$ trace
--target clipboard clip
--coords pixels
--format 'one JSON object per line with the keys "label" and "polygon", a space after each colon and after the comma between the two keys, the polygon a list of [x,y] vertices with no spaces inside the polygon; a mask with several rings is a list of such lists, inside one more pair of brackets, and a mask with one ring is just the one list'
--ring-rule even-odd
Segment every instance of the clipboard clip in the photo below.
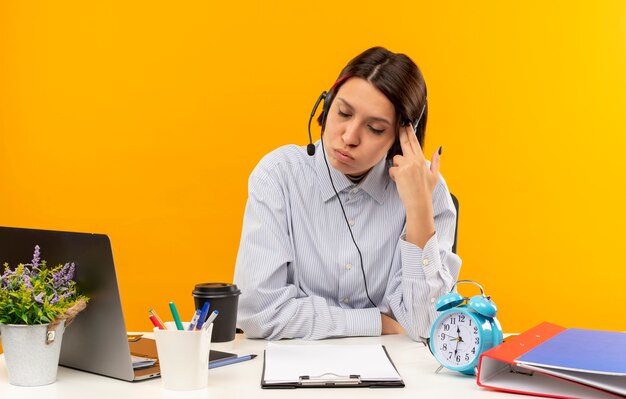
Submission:
{"label": "clipboard clip", "polygon": [[353,385],[357,385],[361,383],[361,379],[359,375],[354,375],[344,376],[333,373],[325,373],[318,376],[299,376],[299,384],[305,386],[336,386]]}

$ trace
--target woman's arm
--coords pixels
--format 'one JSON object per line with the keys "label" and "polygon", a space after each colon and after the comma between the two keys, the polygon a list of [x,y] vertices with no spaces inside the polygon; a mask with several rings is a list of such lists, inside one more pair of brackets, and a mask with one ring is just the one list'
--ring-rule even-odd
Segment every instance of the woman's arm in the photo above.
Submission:
{"label": "woman's arm", "polygon": [[438,297],[450,289],[458,277],[461,261],[451,250],[455,234],[456,210],[444,181],[439,172],[441,149],[433,154],[430,164],[425,159],[419,142],[409,126],[401,129],[399,138],[403,154],[394,156],[393,165],[389,170],[390,175],[396,184],[397,190],[406,211],[406,234],[400,239],[394,258],[394,265],[395,274],[389,279],[388,294],[389,306],[394,316],[412,338],[417,339],[428,336],[430,324],[436,314],[434,303]]}
{"label": "woman's arm", "polygon": [[292,338],[318,339],[341,336],[378,336],[382,330],[379,310],[375,308],[367,309],[344,309],[340,307],[328,305],[326,299],[318,296],[308,296],[288,281],[289,268],[293,267],[294,256],[289,227],[291,218],[285,191],[281,186],[279,177],[271,176],[255,169],[250,178],[249,185],[249,196],[245,212],[241,240],[235,270],[235,282],[242,291],[239,301],[238,324],[249,337],[273,339]]}
{"label": "woman's arm", "polygon": [[444,181],[441,177],[433,193],[433,202],[435,233],[426,243],[423,248],[411,243],[404,236],[399,239],[393,261],[393,265],[385,297],[387,309],[384,310],[391,314],[402,326],[408,335],[417,340],[421,337],[428,337],[430,325],[437,314],[434,303],[438,297],[449,291],[458,277],[461,265],[461,259],[451,251],[454,239],[456,224],[456,210]]}

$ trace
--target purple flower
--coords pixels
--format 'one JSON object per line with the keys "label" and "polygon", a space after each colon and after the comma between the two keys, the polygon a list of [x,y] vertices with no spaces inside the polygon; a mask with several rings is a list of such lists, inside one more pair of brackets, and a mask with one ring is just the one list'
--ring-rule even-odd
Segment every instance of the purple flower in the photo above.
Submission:
{"label": "purple flower", "polygon": [[52,275],[53,279],[53,284],[55,289],[67,285],[73,278],[75,268],[75,264],[73,263],[66,263],[62,269]]}
{"label": "purple flower", "polygon": [[59,296],[58,300],[60,301],[68,298],[75,294],[75,291],[73,290],[68,290],[68,291]]}
{"label": "purple flower", "polygon": [[7,267],[6,268],[6,263],[5,265],[5,271],[0,277],[1,285],[5,287],[7,287],[10,285],[11,281],[10,277],[14,275],[15,275],[15,271],[12,270]]}
{"label": "purple flower", "polygon": [[[5,286],[8,285],[8,282],[5,275],[8,270],[7,268],[4,273],[1,275],[0,276],[0,284],[1,286]],[[6,265],[5,266],[6,268]]]}
{"label": "purple flower", "polygon": [[51,305],[55,305],[59,300],[59,299],[56,292],[54,292],[54,294],[52,298],[51,298],[49,302]]}
{"label": "purple flower", "polygon": [[3,274],[2,277],[3,280],[7,280],[8,282],[8,277],[9,277],[15,274],[15,271],[11,270],[12,269],[7,268]]}
{"label": "purple flower", "polygon": [[40,249],[39,245],[36,245],[35,248],[33,256],[32,264],[33,268],[35,268],[39,266],[40,256]]}
{"label": "purple flower", "polygon": [[44,292],[41,292],[41,293],[35,296],[34,298],[35,302],[42,304],[44,303],[43,300]]}
{"label": "purple flower", "polygon": [[26,289],[32,289],[33,287],[31,283],[30,277],[28,275],[24,275],[23,279]]}

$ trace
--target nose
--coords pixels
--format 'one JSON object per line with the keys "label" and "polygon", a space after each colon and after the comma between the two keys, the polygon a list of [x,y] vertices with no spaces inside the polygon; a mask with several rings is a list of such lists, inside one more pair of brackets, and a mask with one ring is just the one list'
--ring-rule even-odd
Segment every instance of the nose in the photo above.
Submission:
{"label": "nose", "polygon": [[342,138],[345,144],[351,146],[355,146],[360,143],[359,128],[358,124],[355,122],[347,124],[347,125],[343,134],[342,133]]}

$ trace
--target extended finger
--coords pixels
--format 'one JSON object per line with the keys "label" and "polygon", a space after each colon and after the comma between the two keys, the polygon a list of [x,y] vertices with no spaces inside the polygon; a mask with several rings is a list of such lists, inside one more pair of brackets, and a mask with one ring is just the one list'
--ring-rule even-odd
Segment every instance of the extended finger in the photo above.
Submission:
{"label": "extended finger", "polygon": [[407,156],[411,156],[415,154],[415,150],[412,145],[410,140],[410,136],[412,131],[410,125],[400,128],[399,139],[403,155]]}
{"label": "extended finger", "polygon": [[439,175],[440,165],[441,147],[439,147],[439,149],[433,154],[431,162],[430,169],[433,174],[434,175],[438,176]]}
{"label": "extended finger", "polygon": [[417,137],[413,130],[410,131],[412,132],[408,135],[409,141],[413,149],[416,154],[418,153],[422,155],[423,157],[423,154],[421,146]]}

